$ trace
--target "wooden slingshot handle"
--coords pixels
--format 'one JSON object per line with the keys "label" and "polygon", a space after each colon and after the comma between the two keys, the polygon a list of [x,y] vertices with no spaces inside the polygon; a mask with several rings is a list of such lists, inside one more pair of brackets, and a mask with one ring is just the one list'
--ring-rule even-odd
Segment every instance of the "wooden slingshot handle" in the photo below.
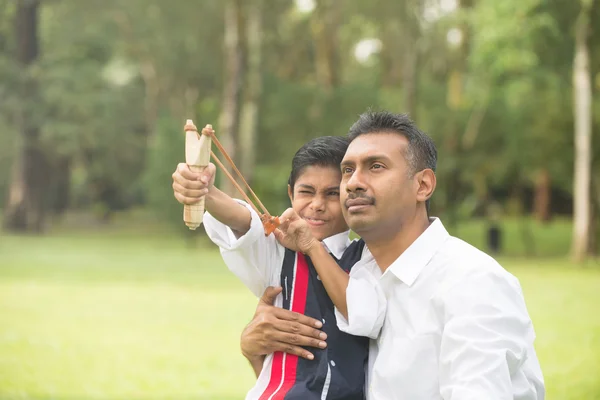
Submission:
{"label": "wooden slingshot handle", "polygon": [[[191,171],[197,173],[203,172],[210,162],[211,144],[211,138],[209,135],[199,134],[197,129],[192,120],[188,119],[184,128],[186,136],[185,145],[186,162]],[[190,205],[184,205],[183,220],[190,230],[194,230],[202,224],[205,205],[205,200],[203,196],[198,203]]]}

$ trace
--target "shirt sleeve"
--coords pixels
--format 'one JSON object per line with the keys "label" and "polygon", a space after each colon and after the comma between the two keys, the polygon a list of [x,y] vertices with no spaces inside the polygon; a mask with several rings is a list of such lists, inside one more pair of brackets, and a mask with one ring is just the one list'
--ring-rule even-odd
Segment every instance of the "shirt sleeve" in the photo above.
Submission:
{"label": "shirt sleeve", "polygon": [[247,203],[236,199],[237,202],[248,208],[251,214],[251,223],[249,231],[237,238],[231,228],[215,219],[210,213],[205,212],[203,220],[208,237],[219,247],[223,259],[229,270],[235,274],[257,297],[261,296],[266,288],[271,285],[279,286],[280,275],[285,249],[277,241],[273,235],[265,236],[263,226],[259,216]]}
{"label": "shirt sleeve", "polygon": [[[439,369],[440,377],[440,392],[444,400],[473,400],[478,399],[511,400],[515,397],[533,399],[544,399],[543,380],[533,345],[535,337],[533,326],[527,311],[519,283],[511,274],[481,269],[448,290],[442,297],[445,322],[441,340]],[[521,380],[529,384],[518,385],[525,393],[513,393],[513,382]],[[523,368],[524,364],[536,364],[538,368]]]}
{"label": "shirt sleeve", "polygon": [[364,336],[373,339],[377,338],[384,322],[387,305],[385,296],[378,282],[378,279],[370,272],[366,266],[357,264],[351,269],[349,283],[346,292],[348,319],[335,307],[335,312],[338,328],[342,331],[357,336]]}

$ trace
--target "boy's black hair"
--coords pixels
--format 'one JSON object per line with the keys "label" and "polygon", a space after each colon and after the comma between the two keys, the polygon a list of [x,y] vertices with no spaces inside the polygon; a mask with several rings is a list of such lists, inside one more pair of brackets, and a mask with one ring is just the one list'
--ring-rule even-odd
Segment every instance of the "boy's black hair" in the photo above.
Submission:
{"label": "boy's black hair", "polygon": [[293,193],[294,186],[298,178],[302,173],[306,167],[312,166],[329,167],[333,167],[337,170],[339,170],[341,162],[346,152],[349,142],[348,138],[339,136],[323,136],[311,140],[301,147],[295,154],[292,160],[292,166],[290,175],[288,181]]}

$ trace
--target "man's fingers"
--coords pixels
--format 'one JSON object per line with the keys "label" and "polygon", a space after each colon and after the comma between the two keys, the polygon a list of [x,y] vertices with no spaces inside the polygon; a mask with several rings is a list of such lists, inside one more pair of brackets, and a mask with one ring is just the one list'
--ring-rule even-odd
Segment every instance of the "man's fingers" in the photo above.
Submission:
{"label": "man's fingers", "polygon": [[306,326],[311,327],[321,328],[323,324],[321,321],[312,318],[299,313],[294,312],[286,309],[276,308],[274,314],[279,319],[296,322]]}
{"label": "man's fingers", "polygon": [[325,341],[311,337],[305,336],[298,334],[289,333],[283,332],[278,332],[273,334],[273,339],[290,345],[297,346],[304,346],[318,348],[323,349],[327,347],[327,345]]}
{"label": "man's fingers", "polygon": [[260,300],[262,303],[270,305],[274,305],[277,295],[282,292],[282,287],[276,287],[270,286],[268,287],[267,287],[262,296]]}
{"label": "man's fingers", "polygon": [[314,360],[314,355],[310,352],[306,350],[301,347],[281,342],[277,342],[274,347],[274,351],[279,351],[294,355],[310,360]]}
{"label": "man's fingers", "polygon": [[[301,336],[306,338],[314,340],[317,342],[322,341],[327,339],[327,334],[315,328],[296,322],[288,321],[275,327],[279,330],[289,334]],[[315,347],[319,345],[312,343],[314,344],[306,344]]]}

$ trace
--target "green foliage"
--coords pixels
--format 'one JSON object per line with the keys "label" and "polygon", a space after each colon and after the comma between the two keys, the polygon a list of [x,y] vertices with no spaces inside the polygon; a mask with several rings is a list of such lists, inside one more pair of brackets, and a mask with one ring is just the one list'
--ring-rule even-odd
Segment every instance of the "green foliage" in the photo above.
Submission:
{"label": "green foliage", "polygon": [[[403,29],[409,25],[415,29],[418,56],[416,122],[437,141],[439,151],[438,188],[433,203],[440,211],[463,202],[460,213],[464,219],[479,211],[489,192],[512,193],[518,188],[531,188],[539,169],[549,170],[554,188],[571,193],[573,166],[571,71],[573,51],[573,26],[581,5],[577,2],[547,2],[542,0],[461,2],[462,8],[432,17],[431,11],[420,1],[321,2],[319,10],[301,14],[290,1],[277,0],[263,10],[262,59],[263,94],[260,101],[255,173],[251,184],[269,208],[280,210],[287,206],[286,181],[292,156],[305,141],[320,135],[344,135],[358,114],[370,107],[401,112],[407,108],[403,81],[407,48]],[[0,95],[0,193],[7,192],[10,168],[21,145],[14,113],[21,107],[34,108],[41,127],[41,144],[53,166],[70,159],[71,206],[113,210],[150,205],[157,215],[179,224],[181,208],[172,198],[170,176],[177,163],[183,161],[181,126],[185,118],[197,117],[197,124],[212,123],[218,131],[225,71],[223,55],[224,27],[224,2],[176,3],[134,0],[128,1],[82,2],[73,0],[42,2],[40,22],[40,59],[30,70],[19,70],[14,61],[14,2],[0,0]],[[332,87],[323,87],[317,78],[318,50],[323,38],[316,29],[325,22],[334,28],[329,53],[339,79]],[[380,39],[383,46],[364,63],[354,57],[355,46],[363,39]],[[25,79],[35,79],[41,91],[39,100],[18,95]],[[448,43],[448,31],[458,28],[463,34],[463,46]],[[593,50],[591,64],[593,77],[600,76],[600,53]],[[600,96],[594,96],[595,131],[600,127]],[[243,3],[239,29],[245,29],[249,4]],[[600,31],[594,30],[590,38],[590,48],[598,49]],[[483,116],[477,129],[467,133],[478,112]],[[461,95],[457,106],[449,102],[457,87]],[[600,6],[592,9],[592,20],[600,19]],[[600,156],[600,143],[594,141],[594,157]],[[456,88],[449,77],[458,76]]]}

